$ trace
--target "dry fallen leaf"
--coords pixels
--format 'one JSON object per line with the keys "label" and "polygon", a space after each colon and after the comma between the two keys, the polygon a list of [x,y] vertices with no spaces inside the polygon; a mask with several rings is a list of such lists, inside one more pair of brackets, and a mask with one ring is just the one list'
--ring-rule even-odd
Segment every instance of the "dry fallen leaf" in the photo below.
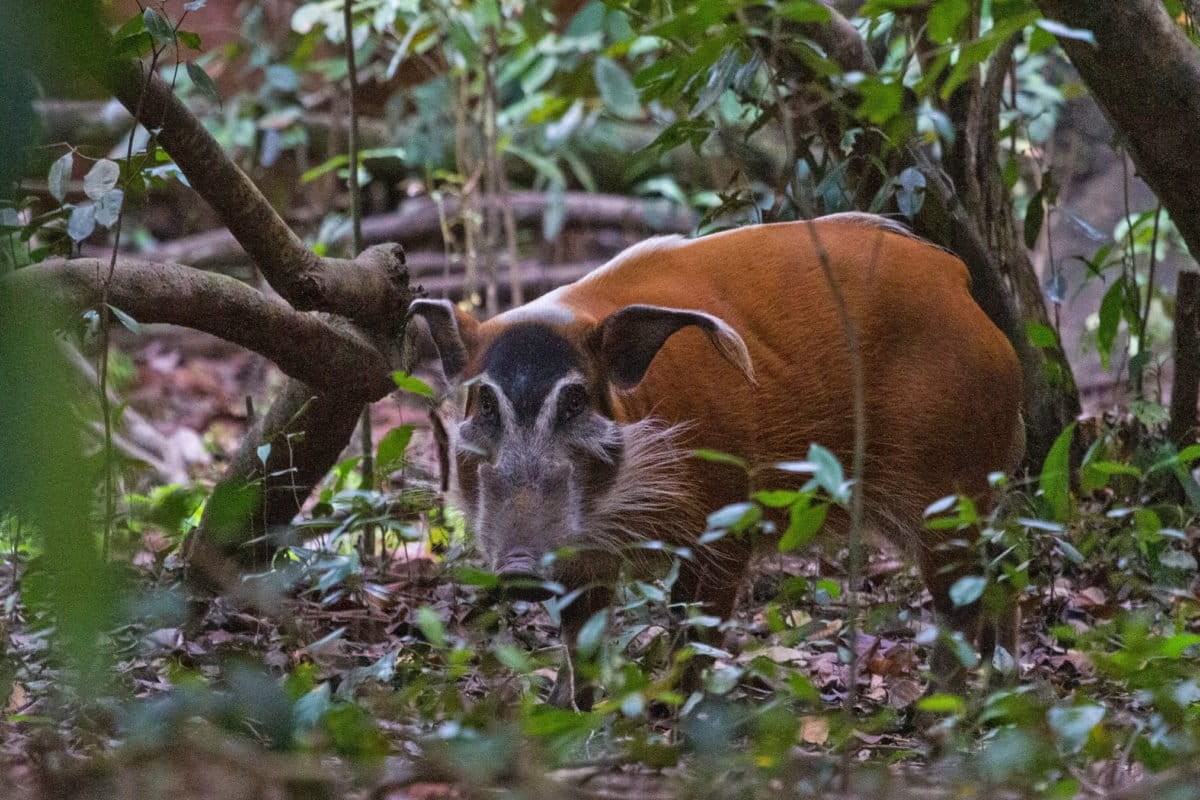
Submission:
{"label": "dry fallen leaf", "polygon": [[829,732],[829,722],[824,716],[806,716],[801,718],[800,733],[800,740],[809,744],[822,745],[828,740]]}

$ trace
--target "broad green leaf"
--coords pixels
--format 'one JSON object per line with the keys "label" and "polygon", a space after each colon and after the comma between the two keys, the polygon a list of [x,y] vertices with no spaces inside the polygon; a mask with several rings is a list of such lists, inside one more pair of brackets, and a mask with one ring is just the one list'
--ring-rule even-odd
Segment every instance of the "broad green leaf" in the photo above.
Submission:
{"label": "broad green leaf", "polygon": [[48,179],[48,189],[51,195],[60,203],[64,201],[66,195],[68,184],[73,168],[73,152],[67,152],[53,163],[50,169]]}
{"label": "broad green leaf", "polygon": [[86,239],[94,232],[96,223],[95,214],[95,206],[90,203],[73,207],[72,209],[67,228],[68,234],[73,241],[80,242]]}
{"label": "broad green leaf", "polygon": [[641,106],[638,92],[629,76],[621,66],[611,59],[601,56],[596,59],[594,67],[594,77],[601,97],[605,105],[614,115],[627,119],[638,118],[641,114]]}
{"label": "broad green leaf", "polygon": [[220,105],[222,100],[219,90],[215,83],[204,69],[199,65],[194,62],[188,62],[186,66],[187,73],[193,84],[200,93],[212,101]]}
{"label": "broad green leaf", "polygon": [[820,23],[827,22],[831,19],[830,9],[816,0],[794,0],[781,4],[776,10],[776,14],[782,18],[805,23]]}
{"label": "broad green leaf", "polygon": [[173,27],[159,12],[152,8],[146,8],[143,13],[143,20],[146,31],[150,33],[154,40],[160,44],[171,44],[175,38],[175,32]]}
{"label": "broad green leaf", "polygon": [[123,203],[124,192],[118,188],[113,188],[96,201],[96,222],[104,227],[110,228],[117,223]]}
{"label": "broad green leaf", "polygon": [[949,590],[949,595],[953,603],[957,607],[965,606],[975,602],[981,597],[987,584],[987,579],[982,576],[964,576],[956,581]]}
{"label": "broad green leaf", "polygon": [[927,19],[927,29],[930,39],[940,44],[945,44],[957,34],[970,12],[970,6],[967,0],[941,0],[931,5]]}
{"label": "broad green leaf", "polygon": [[1104,707],[1099,705],[1082,705],[1069,707],[1054,707],[1047,712],[1047,722],[1052,730],[1059,736],[1063,751],[1074,754],[1083,748],[1092,730],[1103,720],[1106,712]]}
{"label": "broad green leaf", "polygon": [[295,726],[301,731],[310,729],[316,725],[328,710],[331,704],[331,691],[328,683],[322,683],[298,699],[293,708],[293,718]]}
{"label": "broad green leaf", "polygon": [[788,527],[779,541],[778,548],[780,552],[788,552],[804,545],[820,530],[827,517],[829,506],[825,502],[813,506],[794,505],[789,512],[789,523]]}
{"label": "broad green leaf", "polygon": [[731,45],[726,47],[720,59],[709,69],[707,80],[689,114],[693,118],[698,116],[714,103],[729,86],[734,73],[739,65],[740,59],[739,51],[737,47]]}
{"label": "broad green leaf", "polygon": [[190,49],[197,51],[202,50],[202,44],[201,37],[195,32],[191,31],[179,30],[177,34],[179,41]]}
{"label": "broad green leaf", "polygon": [[754,503],[748,502],[741,502],[728,505],[708,515],[707,524],[709,530],[726,529],[736,532],[741,532],[759,520],[762,514],[761,507]]}
{"label": "broad green leaf", "polygon": [[1070,472],[1069,474],[1071,444],[1076,425],[1073,421],[1056,439],[1045,459],[1039,481],[1039,485],[1054,520],[1064,521],[1068,518],[1069,506]]}
{"label": "broad green leaf", "polygon": [[402,461],[415,429],[414,425],[408,424],[398,426],[388,431],[381,439],[377,448],[376,460],[379,470],[387,470],[396,466]]}
{"label": "broad green leaf", "polygon": [[1030,321],[1026,322],[1026,331],[1030,342],[1034,347],[1041,348],[1053,348],[1058,344],[1058,340],[1053,328],[1043,324]]}
{"label": "broad green leaf", "polygon": [[812,475],[819,485],[832,497],[841,502],[849,498],[844,486],[845,481],[843,469],[837,457],[829,450],[817,444],[811,444],[806,459],[817,467]]}
{"label": "broad green leaf", "polygon": [[607,626],[607,611],[603,610],[592,615],[580,630],[577,640],[577,651],[582,658],[589,658],[597,653],[603,641]]}
{"label": "broad green leaf", "polygon": [[1118,280],[1107,290],[1101,302],[1098,314],[1099,322],[1097,330],[1097,349],[1101,359],[1102,367],[1108,369],[1113,346],[1118,333],[1124,299],[1125,284],[1124,280]]}
{"label": "broad green leaf", "polygon": [[921,710],[936,713],[943,713],[960,715],[966,712],[966,702],[959,696],[950,694],[935,694],[918,700],[917,707]]}
{"label": "broad green leaf", "polygon": [[1035,245],[1042,228],[1045,212],[1043,191],[1039,190],[1029,201],[1024,221],[1024,241],[1027,247],[1032,249]]}
{"label": "broad green leaf", "polygon": [[416,625],[428,642],[439,648],[444,648],[446,644],[444,625],[440,616],[429,606],[421,606],[416,612]]}
{"label": "broad green leaf", "polygon": [[393,373],[393,379],[400,390],[430,398],[434,398],[434,393],[431,387],[423,381],[407,374],[402,371],[397,371]]}
{"label": "broad green leaf", "polygon": [[911,220],[919,213],[924,203],[926,184],[926,179],[923,173],[915,167],[907,167],[896,179],[896,200],[899,211]]}

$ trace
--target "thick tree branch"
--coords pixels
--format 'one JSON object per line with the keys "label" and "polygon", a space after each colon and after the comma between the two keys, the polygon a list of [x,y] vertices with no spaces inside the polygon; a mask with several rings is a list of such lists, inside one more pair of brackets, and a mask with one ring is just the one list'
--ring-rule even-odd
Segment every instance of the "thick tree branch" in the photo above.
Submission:
{"label": "thick tree branch", "polygon": [[[275,362],[286,374],[310,385],[363,401],[379,399],[394,389],[389,361],[376,345],[342,320],[294,310],[281,300],[268,297],[236,279],[183,266],[120,257],[109,288],[110,303],[140,322],[175,324],[207,332],[261,354]],[[108,270],[108,261],[85,258],[69,260],[57,259],[11,273],[4,281],[30,302],[46,303],[60,311],[94,307],[100,302],[102,281]]]}
{"label": "thick tree branch", "polygon": [[1200,160],[1196,156],[1200,124],[1200,52],[1168,14],[1160,0],[1036,0],[1044,15],[1074,28],[1092,31],[1097,45],[1064,37],[1058,39],[1103,111],[1128,144],[1129,153],[1139,173],[1165,207],[1193,255],[1200,256]]}
{"label": "thick tree branch", "polygon": [[132,113],[141,110],[141,121],[147,128],[159,130],[158,140],[182,170],[195,190],[207,201],[262,272],[273,288],[296,309],[326,311],[369,324],[396,319],[406,306],[407,294],[403,280],[391,259],[377,258],[357,264],[352,277],[340,265],[317,257],[284,222],[249,178],[231,161],[214,138],[161,79],[147,74],[145,66],[135,61],[115,61],[109,63],[106,75],[110,90]]}

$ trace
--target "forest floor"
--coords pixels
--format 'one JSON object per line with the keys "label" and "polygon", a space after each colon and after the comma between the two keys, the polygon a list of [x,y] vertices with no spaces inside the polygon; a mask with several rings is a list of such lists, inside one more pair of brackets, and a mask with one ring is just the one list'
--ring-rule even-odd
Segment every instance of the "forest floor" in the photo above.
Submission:
{"label": "forest floor", "polygon": [[[962,732],[914,708],[929,691],[922,635],[932,620],[927,594],[911,566],[885,547],[874,548],[855,601],[865,612],[856,643],[861,671],[852,721],[841,712],[847,691],[845,561],[837,552],[768,557],[759,562],[716,659],[707,697],[690,706],[613,697],[590,715],[552,711],[531,700],[548,692],[561,651],[554,623],[539,604],[487,605],[484,590],[460,580],[471,553],[415,541],[362,565],[333,552],[291,577],[288,590],[213,599],[181,591],[182,568],[170,534],[147,524],[128,529],[120,558],[135,601],[110,637],[115,655],[90,698],[76,694],[42,615],[22,590],[38,569],[23,550],[7,554],[0,566],[0,701],[0,784],[7,798],[232,798],[697,797],[1018,797],[1031,792],[1006,789],[1005,769],[963,765],[988,731]],[[1084,632],[1147,599],[1114,591],[1105,565],[1057,569],[1023,595],[1022,691],[1050,702],[1080,693],[1104,697],[1112,713],[1139,720],[1149,714],[1134,695],[1099,675],[1087,652],[1062,645],[1053,625]],[[264,393],[274,377],[251,358],[198,347],[191,341],[132,350],[126,393],[145,415],[198,431],[216,461],[197,469],[210,481],[242,431],[247,381]],[[660,682],[666,669],[660,644],[678,634],[678,625],[649,586],[622,605],[610,626],[612,667]],[[1071,776],[1080,796],[1113,796],[1142,775],[1119,746]],[[782,749],[764,750],[770,715],[782,709],[800,723]],[[803,596],[781,601],[781,589],[798,576],[806,581]],[[381,432],[405,418],[404,412],[379,410]],[[780,703],[780,686],[791,682],[794,704]],[[746,707],[764,710],[761,716],[737,717]]]}

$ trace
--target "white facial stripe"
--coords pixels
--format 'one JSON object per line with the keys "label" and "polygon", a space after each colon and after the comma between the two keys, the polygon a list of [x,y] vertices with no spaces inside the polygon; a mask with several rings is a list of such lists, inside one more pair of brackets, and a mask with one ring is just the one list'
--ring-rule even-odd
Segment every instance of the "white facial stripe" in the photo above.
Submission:
{"label": "white facial stripe", "polygon": [[554,419],[556,414],[558,403],[558,396],[565,386],[572,384],[578,384],[583,385],[584,381],[582,375],[576,371],[572,371],[558,380],[546,396],[538,415],[535,425],[537,431],[540,436],[545,436],[552,432]]}
{"label": "white facial stripe", "polygon": [[509,310],[497,316],[496,320],[502,320],[507,323],[528,322],[539,322],[549,325],[564,325],[573,322],[575,318],[575,312],[567,306],[561,304],[559,300],[565,287],[559,288],[547,293],[524,305]]}

